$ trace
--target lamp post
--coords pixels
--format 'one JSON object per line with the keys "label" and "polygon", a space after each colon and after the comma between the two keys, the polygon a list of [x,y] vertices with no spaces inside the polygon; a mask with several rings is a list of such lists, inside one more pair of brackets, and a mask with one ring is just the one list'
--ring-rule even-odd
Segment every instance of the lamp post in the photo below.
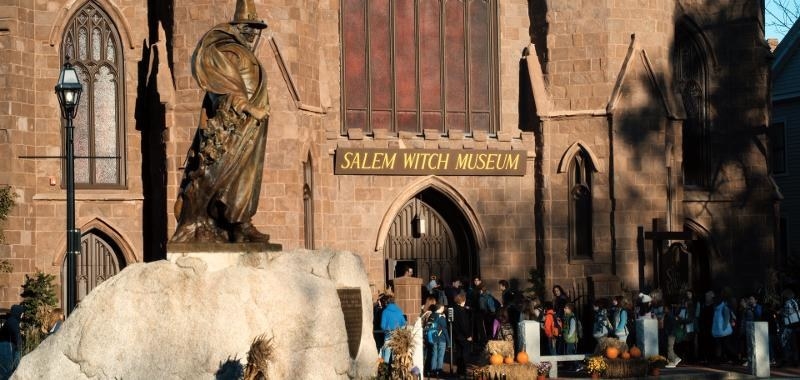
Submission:
{"label": "lamp post", "polygon": [[74,152],[73,135],[73,119],[78,108],[82,87],[76,71],[69,62],[68,56],[59,76],[58,82],[54,88],[59,101],[62,116],[66,121],[65,129],[66,135],[65,147],[66,151],[66,171],[65,175],[67,211],[66,220],[66,233],[67,249],[66,253],[67,269],[67,278],[65,282],[67,287],[66,312],[71,313],[76,303],[76,256],[79,252],[80,242],[80,231],[75,226]]}

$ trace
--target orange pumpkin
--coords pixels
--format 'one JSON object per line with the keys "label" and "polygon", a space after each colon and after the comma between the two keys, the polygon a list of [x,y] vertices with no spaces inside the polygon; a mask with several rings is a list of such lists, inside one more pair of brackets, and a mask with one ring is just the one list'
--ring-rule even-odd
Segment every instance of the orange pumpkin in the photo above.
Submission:
{"label": "orange pumpkin", "polygon": [[524,351],[522,351],[518,353],[516,357],[516,361],[521,364],[526,364],[529,362],[529,358],[528,354]]}
{"label": "orange pumpkin", "polygon": [[493,354],[492,354],[489,359],[490,364],[494,365],[498,365],[502,364],[504,359],[502,355],[497,353]]}
{"label": "orange pumpkin", "polygon": [[607,358],[611,359],[615,359],[619,356],[620,352],[618,348],[612,346],[608,346],[610,347],[607,347],[605,353]]}
{"label": "orange pumpkin", "polygon": [[513,364],[514,362],[514,357],[512,356],[507,356],[506,358],[505,356],[504,363],[507,364]]}
{"label": "orange pumpkin", "polygon": [[639,358],[642,356],[642,352],[641,351],[638,347],[634,346],[631,348],[630,349],[630,354],[632,358]]}
{"label": "orange pumpkin", "polygon": [[626,359],[626,360],[631,358],[631,356],[630,352],[626,351],[621,354],[622,359]]}

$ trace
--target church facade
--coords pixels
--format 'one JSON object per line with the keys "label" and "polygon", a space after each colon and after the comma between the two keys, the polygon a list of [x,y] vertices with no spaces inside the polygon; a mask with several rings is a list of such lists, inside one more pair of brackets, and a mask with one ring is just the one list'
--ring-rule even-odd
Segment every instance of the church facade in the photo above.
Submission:
{"label": "church facade", "polygon": [[[768,171],[766,156],[770,53],[763,36],[763,12],[758,1],[728,0],[710,5],[700,1],[673,0],[600,2],[496,0],[355,0],[296,2],[255,0],[258,15],[268,24],[255,51],[267,73],[271,106],[262,188],[254,224],[285,248],[350,250],[361,257],[377,295],[403,267],[412,266],[423,279],[435,274],[446,281],[480,275],[492,288],[499,279],[516,279],[523,288],[530,269],[540,269],[548,283],[606,296],[621,289],[737,288],[763,282],[765,271],[774,265],[780,197]],[[11,273],[0,273],[0,307],[17,303],[24,275],[41,271],[53,274],[64,284],[65,198],[63,171],[63,124],[53,90],[60,68],[67,60],[79,68],[84,89],[76,123],[76,224],[83,234],[77,276],[78,298],[129,264],[166,258],[175,224],[173,209],[186,155],[198,124],[203,94],[193,79],[190,62],[197,42],[215,24],[230,22],[236,1],[52,0],[43,2],[23,1],[0,7],[0,134],[0,184],[12,187],[17,203],[5,223],[0,258],[11,264]]]}

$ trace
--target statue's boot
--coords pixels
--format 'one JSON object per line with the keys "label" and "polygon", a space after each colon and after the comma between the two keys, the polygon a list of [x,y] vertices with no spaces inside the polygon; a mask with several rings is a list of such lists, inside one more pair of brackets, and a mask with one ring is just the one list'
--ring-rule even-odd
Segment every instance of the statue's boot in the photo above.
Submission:
{"label": "statue's boot", "polygon": [[238,243],[241,242],[269,242],[270,235],[264,234],[259,231],[249,222],[237,224],[234,228],[233,233],[233,241]]}

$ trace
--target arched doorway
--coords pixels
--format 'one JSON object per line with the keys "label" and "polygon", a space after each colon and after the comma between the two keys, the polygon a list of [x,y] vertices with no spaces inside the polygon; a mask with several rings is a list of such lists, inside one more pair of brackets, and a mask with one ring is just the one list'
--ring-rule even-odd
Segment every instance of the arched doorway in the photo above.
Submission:
{"label": "arched doorway", "polygon": [[682,242],[674,242],[661,253],[660,264],[660,282],[666,295],[682,295],[683,290],[690,289],[697,294],[701,294],[712,288],[711,269],[711,260],[713,248],[706,230],[691,221],[684,226],[685,231],[692,231],[693,239]]}
{"label": "arched doorway", "polygon": [[[107,279],[116,274],[127,265],[119,248],[110,237],[98,230],[93,229],[81,235],[81,251],[76,260],[76,277],[74,282],[76,286],[76,301],[80,302],[91,290]],[[61,272],[62,281],[67,280],[66,260],[63,261]],[[66,299],[66,283],[62,283],[62,299]]]}
{"label": "arched doorway", "polygon": [[402,268],[408,265],[414,268],[417,276],[425,281],[433,274],[448,282],[457,278],[468,277],[479,274],[479,269],[475,239],[472,230],[460,209],[450,198],[433,188],[427,188],[410,198],[397,213],[389,229],[383,248],[386,265],[385,270],[387,282],[401,274]]}

